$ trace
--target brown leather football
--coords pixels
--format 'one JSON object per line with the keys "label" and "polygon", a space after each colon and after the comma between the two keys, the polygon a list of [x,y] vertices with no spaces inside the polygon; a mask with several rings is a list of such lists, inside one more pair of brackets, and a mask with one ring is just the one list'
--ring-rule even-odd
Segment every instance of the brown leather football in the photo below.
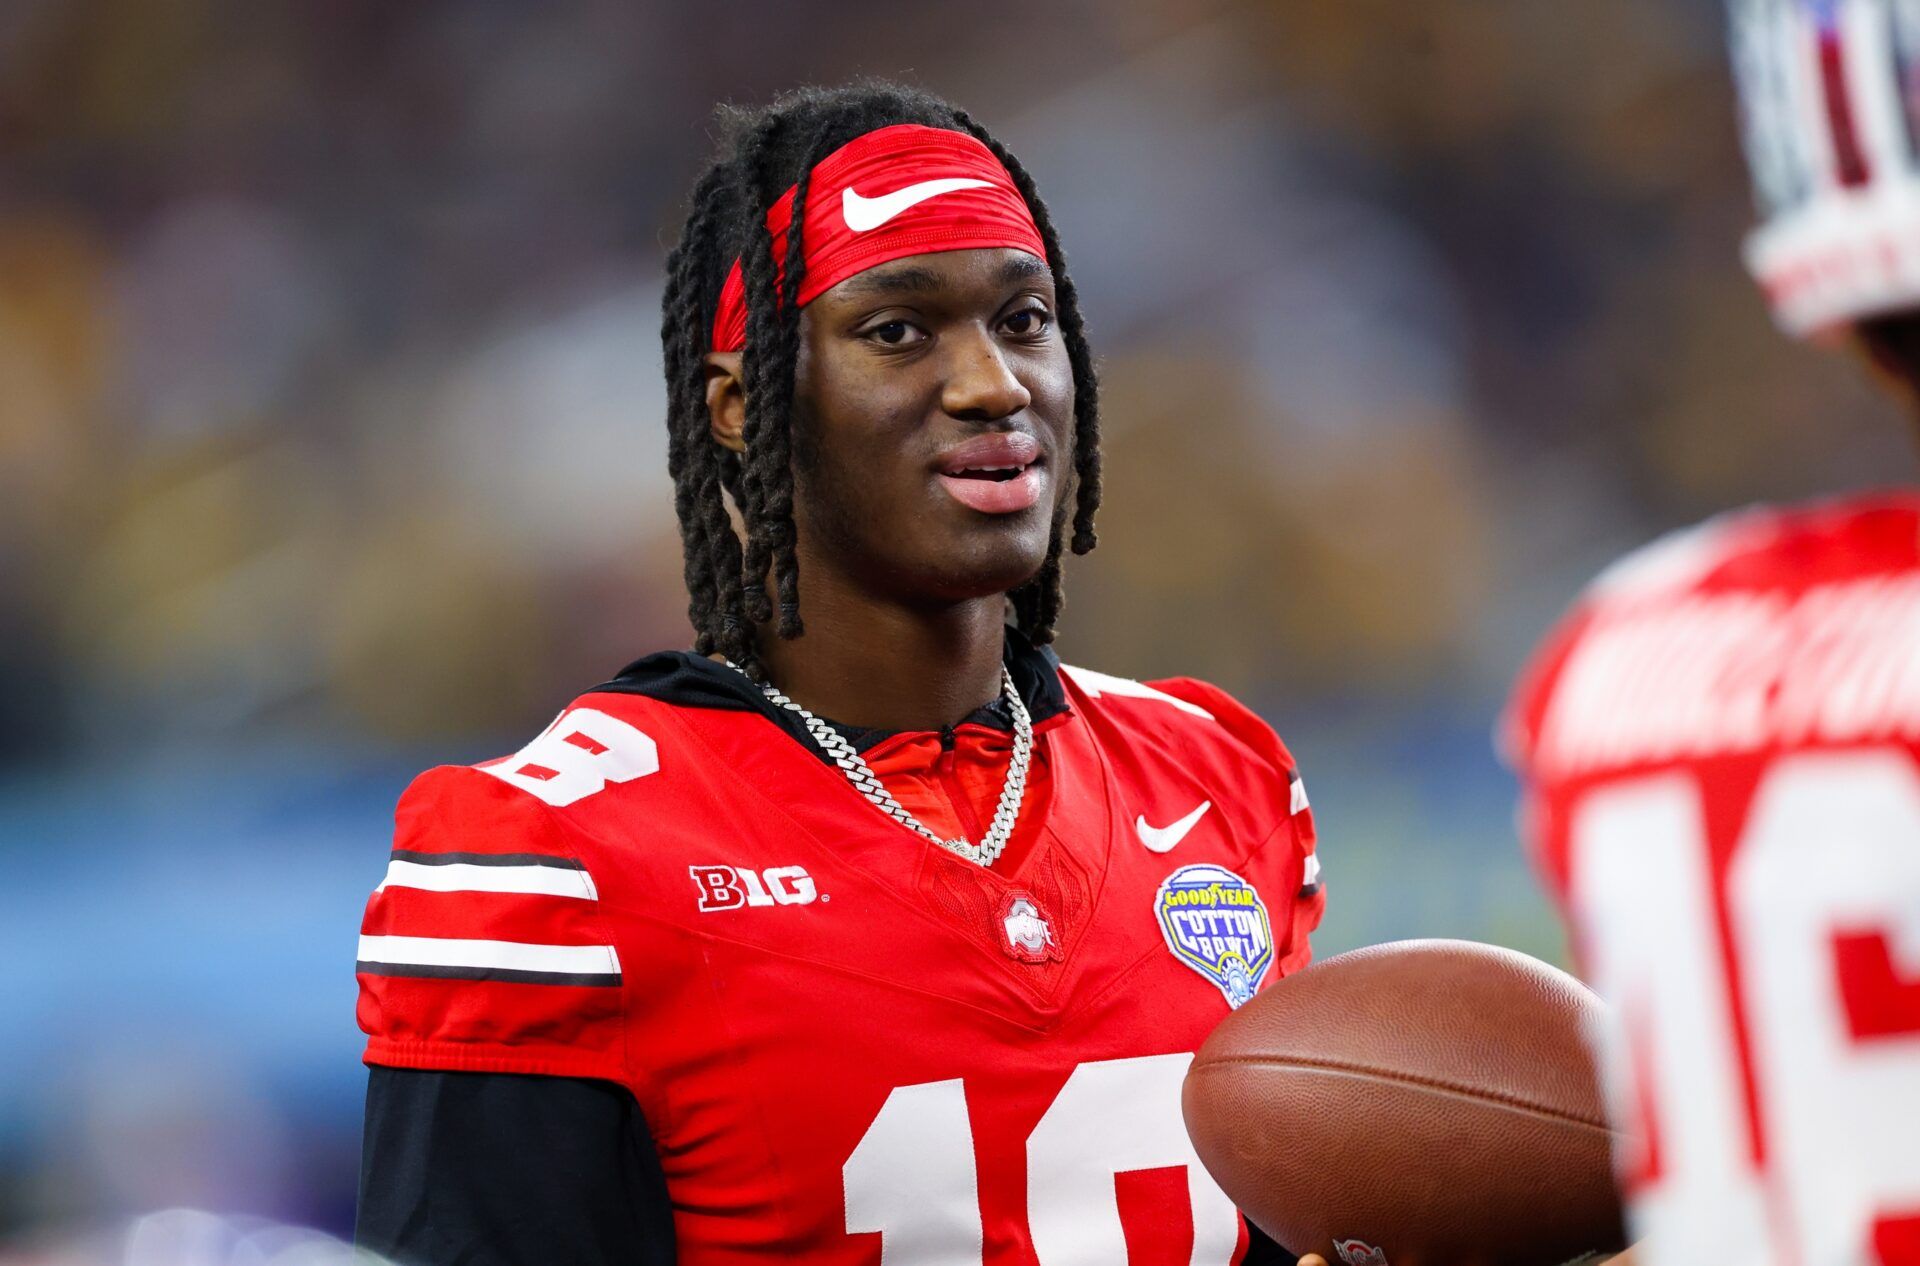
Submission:
{"label": "brown leather football", "polygon": [[1610,1158],[1612,1140],[1583,1034],[1603,1004],[1573,977],[1520,953],[1471,942],[1424,940],[1380,945],[1333,957],[1278,982],[1221,1022],[1196,1054],[1182,1091],[1186,1124],[1198,1154],[1221,1187],[1255,1223],[1286,1248],[1354,1266],[1559,1266],[1590,1252],[1619,1250],[1625,1243]]}

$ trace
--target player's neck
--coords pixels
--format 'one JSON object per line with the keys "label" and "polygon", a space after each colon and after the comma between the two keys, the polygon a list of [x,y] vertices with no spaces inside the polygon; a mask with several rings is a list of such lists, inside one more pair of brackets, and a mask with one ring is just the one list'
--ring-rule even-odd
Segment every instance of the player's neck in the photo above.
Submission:
{"label": "player's neck", "polygon": [[1910,331],[1903,325],[1897,335],[1882,331],[1876,333],[1870,324],[1853,327],[1849,341],[1878,382],[1898,400],[1910,424],[1910,434],[1920,440],[1920,350],[1907,335]]}
{"label": "player's neck", "polygon": [[1005,600],[998,595],[928,608],[913,608],[858,595],[837,585],[803,586],[801,613],[806,633],[794,641],[781,640],[770,626],[760,631],[761,658],[769,679],[787,695],[816,714],[848,725],[887,730],[932,730],[955,724],[1001,693]]}

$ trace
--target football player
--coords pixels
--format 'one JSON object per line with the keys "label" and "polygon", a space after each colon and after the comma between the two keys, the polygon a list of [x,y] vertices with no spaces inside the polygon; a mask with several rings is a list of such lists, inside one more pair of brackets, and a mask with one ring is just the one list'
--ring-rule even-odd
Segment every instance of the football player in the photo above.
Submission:
{"label": "football player", "polygon": [[968,1263],[1293,1262],[1252,1232],[1194,1158],[1178,1095],[1193,1049],[1220,1018],[1306,959],[1323,904],[1310,813],[1291,755],[1265,723],[1218,689],[1186,678],[1146,684],[1062,666],[1049,647],[1061,605],[1061,555],[1092,549],[1100,473],[1096,376],[1058,236],[1031,179],[1006,149],[960,109],[907,89],[868,86],[801,93],[734,119],[720,157],[699,179],[663,294],[671,469],[684,544],[694,648],[646,656],[568,705],[545,731],[505,759],[426,772],[404,794],[387,875],[367,906],[357,969],[370,1075],[358,1241],[405,1263]]}
{"label": "football player", "polygon": [[[1600,1050],[1612,1106],[1635,1140],[1618,1159],[1642,1263],[1765,1266],[1914,1266],[1920,1262],[1920,655],[1920,494],[1897,488],[1799,506],[1754,508],[1723,516],[1632,555],[1596,580],[1539,653],[1516,694],[1504,740],[1524,780],[1523,829],[1569,919],[1578,958],[1621,1019]],[[1746,256],[1785,330],[1854,344],[1914,403],[1920,398],[1920,5],[1913,0],[1736,0],[1729,11],[1748,156],[1763,216]]]}

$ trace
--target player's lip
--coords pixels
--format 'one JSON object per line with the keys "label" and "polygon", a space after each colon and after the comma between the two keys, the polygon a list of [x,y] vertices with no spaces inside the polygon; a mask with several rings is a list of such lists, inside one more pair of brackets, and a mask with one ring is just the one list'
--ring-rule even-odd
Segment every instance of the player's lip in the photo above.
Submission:
{"label": "player's lip", "polygon": [[937,472],[949,475],[978,472],[1018,471],[1041,460],[1041,444],[1034,435],[1021,431],[1007,431],[982,434],[943,450],[937,460]]}
{"label": "player's lip", "polygon": [[943,488],[959,503],[978,512],[993,514],[1016,513],[1030,508],[1041,500],[1049,481],[1041,445],[1037,437],[1019,430],[977,436],[944,450],[937,460],[935,472]]}

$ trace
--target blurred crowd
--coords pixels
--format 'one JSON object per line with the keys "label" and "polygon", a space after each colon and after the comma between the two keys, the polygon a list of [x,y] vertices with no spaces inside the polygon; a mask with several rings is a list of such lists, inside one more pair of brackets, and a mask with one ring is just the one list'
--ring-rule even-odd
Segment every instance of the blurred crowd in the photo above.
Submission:
{"label": "blurred crowd", "polygon": [[1907,478],[1908,438],[1857,367],[1779,339],[1737,260],[1750,213],[1715,0],[1253,0],[1062,0],[1061,4],[468,3],[0,0],[0,864],[0,949],[30,970],[0,985],[0,1242],[176,1203],[218,1206],[342,1228],[349,1217],[358,1086],[349,950],[360,899],[378,876],[387,813],[411,769],[510,751],[568,698],[638,654],[688,641],[664,445],[658,342],[660,267],[712,138],[712,105],[867,73],[906,79],[960,100],[1024,158],[1059,222],[1102,364],[1107,496],[1099,552],[1070,566],[1062,654],[1114,674],[1208,676],[1261,708],[1300,754],[1320,812],[1331,895],[1326,946],[1440,931],[1555,951],[1507,822],[1510,792],[1487,741],[1507,681],[1554,614],[1601,563],[1654,534],[1735,504]]}

